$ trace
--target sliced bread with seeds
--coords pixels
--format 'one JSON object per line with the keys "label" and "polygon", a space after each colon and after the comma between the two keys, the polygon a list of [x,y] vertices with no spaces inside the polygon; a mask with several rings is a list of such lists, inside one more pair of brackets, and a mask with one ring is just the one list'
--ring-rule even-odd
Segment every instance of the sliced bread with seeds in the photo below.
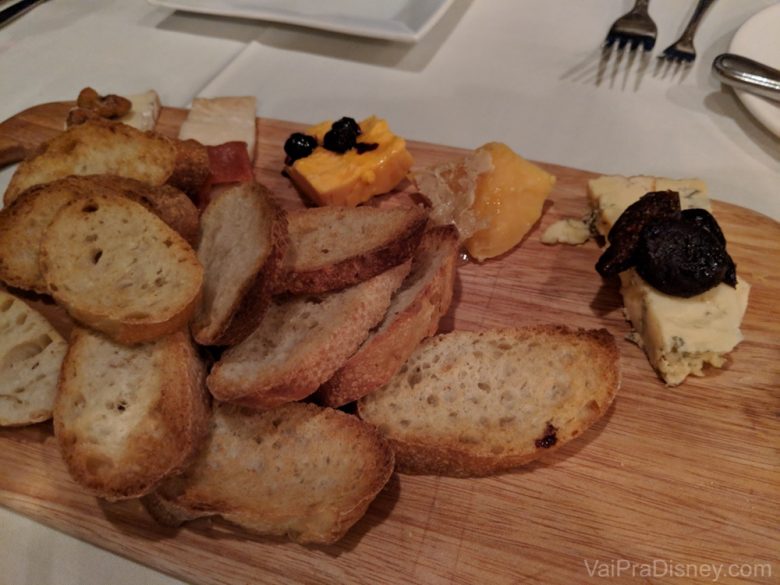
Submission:
{"label": "sliced bread with seeds", "polygon": [[447,311],[452,300],[459,245],[457,230],[452,226],[436,227],[426,233],[415,253],[410,273],[394,296],[385,318],[381,324],[339,370],[318,390],[317,397],[320,402],[329,406],[338,407],[358,399],[388,382],[409,357],[421,340],[435,333],[440,319]]}
{"label": "sliced bread with seeds", "polygon": [[189,464],[206,437],[210,418],[210,408],[204,384],[204,368],[187,333],[180,331],[151,343],[132,346],[121,345],[96,332],[78,328],[73,332],[63,365],[54,410],[54,430],[60,450],[69,471],[76,481],[100,497],[115,500],[138,497],[151,491],[163,478],[181,471]]}
{"label": "sliced bread with seeds", "polygon": [[614,338],[605,330],[576,330],[558,326],[541,325],[520,329],[490,330],[481,332],[457,331],[425,339],[389,384],[358,401],[358,413],[363,420],[377,426],[395,449],[399,472],[459,476],[481,476],[513,469],[540,457],[582,433],[606,412],[620,385],[619,353]]}
{"label": "sliced bread with seeds", "polygon": [[251,412],[224,404],[216,406],[210,437],[192,467],[179,476],[168,479],[142,500],[150,513],[161,523],[175,526],[199,517],[219,515],[228,521],[258,534],[285,536],[301,544],[330,544],[340,539],[355,522],[360,519],[393,473],[393,452],[373,427],[344,412],[305,403],[291,403],[263,413]]}
{"label": "sliced bread with seeds", "polygon": [[381,321],[390,305],[391,297],[409,272],[411,261],[407,261],[364,282],[340,291],[318,296],[303,296],[274,302],[257,328],[242,342],[226,351],[212,369],[207,379],[208,388],[218,400],[232,402],[257,409],[269,409],[284,403],[302,399],[310,395],[337,370],[368,336],[371,329]]}
{"label": "sliced bread with seeds", "polygon": [[344,288],[366,280],[409,259],[419,243],[427,223],[427,214],[420,208],[411,206],[390,208],[360,207],[327,207],[296,210],[288,215],[290,243],[284,261],[286,276],[276,291],[297,294],[316,294]]}
{"label": "sliced bread with seeds", "polygon": [[140,203],[157,215],[191,244],[196,243],[199,227],[198,211],[192,202],[183,192],[167,185],[156,187],[135,180],[109,175],[92,175],[88,176],[72,176],[26,189],[12,204],[0,210],[0,279],[12,286],[41,293],[49,292],[39,266],[40,244],[46,229],[61,208],[78,197],[91,195],[124,196]]}
{"label": "sliced bread with seeds", "polygon": [[140,204],[125,198],[94,195],[77,199],[63,206],[45,232],[40,249],[40,267],[48,289],[53,297],[78,321],[103,332],[116,341],[129,344],[152,340],[181,329],[186,326],[198,303],[204,272],[194,251],[182,237]]}
{"label": "sliced bread with seeds", "polygon": [[0,289],[0,426],[20,426],[48,420],[51,416],[60,368],[67,349],[67,342],[43,316],[14,295]]}
{"label": "sliced bread with seeds", "polygon": [[287,245],[286,214],[274,201],[266,188],[255,183],[242,183],[225,189],[209,203],[201,218],[202,231],[197,253],[204,270],[203,297],[190,325],[196,341],[203,345],[233,345],[241,341],[257,327],[270,303],[272,290],[281,273],[281,264]]}

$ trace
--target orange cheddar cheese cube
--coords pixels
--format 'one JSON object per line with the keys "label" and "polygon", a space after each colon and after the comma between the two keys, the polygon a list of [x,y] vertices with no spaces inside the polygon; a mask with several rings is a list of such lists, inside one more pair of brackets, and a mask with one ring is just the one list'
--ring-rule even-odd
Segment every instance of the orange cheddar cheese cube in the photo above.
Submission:
{"label": "orange cheddar cheese cube", "polygon": [[[319,205],[331,205],[354,206],[366,201],[375,195],[389,192],[403,180],[413,163],[413,159],[406,147],[405,140],[393,134],[385,120],[372,116],[360,122],[361,133],[357,139],[358,143],[376,144],[377,148],[360,153],[355,148],[343,153],[333,152],[319,146],[308,156],[297,160],[286,168],[289,177],[300,191]],[[306,133],[315,137],[321,146],[325,134],[331,127],[331,121],[326,121],[308,129]]]}

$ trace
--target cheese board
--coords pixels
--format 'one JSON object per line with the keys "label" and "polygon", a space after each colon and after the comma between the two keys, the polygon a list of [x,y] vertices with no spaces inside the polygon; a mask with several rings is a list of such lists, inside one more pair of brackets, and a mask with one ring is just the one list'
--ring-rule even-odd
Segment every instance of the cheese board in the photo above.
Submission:
{"label": "cheese board", "polygon": [[[246,582],[291,583],[579,583],[603,581],[604,576],[636,578],[652,566],[656,582],[665,582],[684,569],[685,582],[713,582],[704,567],[721,567],[721,582],[773,583],[780,571],[776,539],[780,516],[778,449],[780,398],[780,264],[780,224],[753,211],[716,201],[713,206],[741,275],[753,285],[743,327],[745,339],[730,356],[729,365],[670,389],[658,379],[639,348],[624,339],[630,328],[623,319],[617,282],[603,281],[592,268],[600,252],[593,241],[579,247],[542,245],[538,238],[545,228],[560,218],[583,215],[587,210],[585,188],[593,173],[540,162],[558,179],[542,218],[519,248],[485,264],[465,263],[459,267],[453,306],[440,325],[442,331],[550,323],[607,329],[617,337],[622,356],[622,387],[609,413],[575,441],[519,471],[479,480],[396,474],[365,515],[341,541],[328,547],[308,547],[233,531],[217,521],[198,521],[178,530],[159,527],[136,501],[110,504],[92,497],[70,479],[54,442],[50,424],[0,431],[0,504],[47,525],[192,583],[207,584]],[[259,118],[255,173],[287,209],[302,205],[299,195],[281,173],[283,140],[301,125]],[[0,126],[0,146],[22,144],[21,152],[61,126],[68,104],[45,104]],[[450,147],[414,142],[408,144],[418,166],[452,159],[464,152]],[[164,107],[156,130],[174,137],[187,112]]]}

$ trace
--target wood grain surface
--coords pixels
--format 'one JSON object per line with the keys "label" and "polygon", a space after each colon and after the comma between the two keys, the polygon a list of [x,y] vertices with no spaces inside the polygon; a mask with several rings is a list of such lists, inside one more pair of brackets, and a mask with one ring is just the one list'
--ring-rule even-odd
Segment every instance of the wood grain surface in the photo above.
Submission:
{"label": "wood grain surface", "polygon": [[[538,239],[544,228],[559,218],[586,212],[585,186],[592,173],[543,163],[559,179],[540,222],[519,248],[491,262],[460,265],[453,308],[442,322],[442,330],[474,329],[544,323],[607,328],[619,339],[624,384],[606,417],[572,443],[519,471],[481,480],[397,475],[343,540],[330,547],[307,547],[233,531],[218,521],[200,521],[178,530],[157,527],[136,501],[109,505],[87,494],[70,479],[54,444],[50,424],[0,431],[0,504],[50,526],[190,582],[201,584],[272,583],[570,584],[595,582],[711,583],[717,566],[721,567],[717,583],[777,583],[780,576],[778,529],[780,522],[780,224],[750,210],[716,202],[714,206],[741,276],[753,285],[743,329],[745,340],[732,354],[728,366],[669,389],[658,380],[639,348],[623,339],[630,329],[622,317],[620,296],[615,281],[604,283],[592,268],[599,252],[593,241],[579,247],[542,245]],[[297,125],[260,118],[256,174],[289,208],[302,203],[281,172],[283,140]],[[423,165],[456,157],[461,151],[431,144],[411,143],[417,164]],[[185,113],[166,108],[157,128],[174,135]],[[654,577],[641,573],[654,563]]]}

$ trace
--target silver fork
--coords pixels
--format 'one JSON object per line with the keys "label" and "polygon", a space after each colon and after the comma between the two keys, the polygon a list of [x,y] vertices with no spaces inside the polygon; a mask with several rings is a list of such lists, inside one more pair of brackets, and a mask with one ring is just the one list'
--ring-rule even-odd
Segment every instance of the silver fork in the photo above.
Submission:
{"label": "silver fork", "polygon": [[634,7],[626,14],[617,19],[609,30],[604,43],[604,48],[610,48],[617,42],[619,50],[628,45],[633,52],[641,45],[645,51],[650,51],[654,47],[657,34],[657,29],[656,25],[649,15],[648,10],[649,0],[636,0]]}
{"label": "silver fork", "polygon": [[691,62],[695,60],[696,52],[693,43],[693,39],[699,25],[705,13],[716,0],[699,0],[689,21],[680,38],[666,49],[658,58],[673,62]]}

